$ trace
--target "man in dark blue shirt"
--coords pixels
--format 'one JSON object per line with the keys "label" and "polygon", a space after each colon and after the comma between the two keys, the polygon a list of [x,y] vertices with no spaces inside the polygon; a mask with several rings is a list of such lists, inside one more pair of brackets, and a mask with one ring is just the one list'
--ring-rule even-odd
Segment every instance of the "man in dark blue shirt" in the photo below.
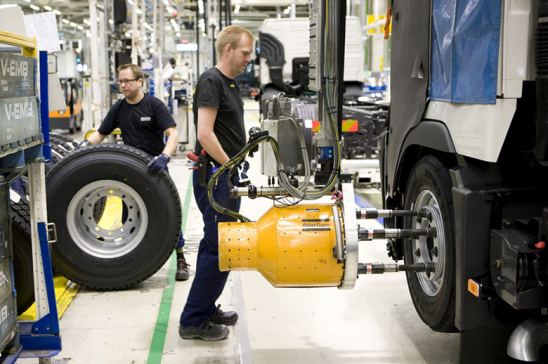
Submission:
{"label": "man in dark blue shirt", "polygon": [[[90,145],[99,143],[109,135],[115,128],[120,128],[122,132],[122,137],[125,144],[135,147],[155,157],[148,167],[148,171],[153,174],[167,169],[167,164],[176,149],[178,141],[178,135],[175,122],[164,103],[160,100],[143,92],[142,88],[143,82],[143,73],[139,66],[131,64],[126,64],[118,67],[118,83],[120,92],[124,95],[124,99],[118,101],[111,108],[97,131],[91,134],[87,141]],[[189,276],[188,267],[183,252],[184,240],[181,232],[176,249],[177,255],[177,263],[176,280],[187,280]],[[164,135],[168,136],[167,141],[164,145]]]}

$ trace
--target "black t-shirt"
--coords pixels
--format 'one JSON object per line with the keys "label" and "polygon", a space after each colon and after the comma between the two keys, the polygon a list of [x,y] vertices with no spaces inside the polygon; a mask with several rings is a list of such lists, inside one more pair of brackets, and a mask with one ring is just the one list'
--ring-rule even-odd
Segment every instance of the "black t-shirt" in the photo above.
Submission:
{"label": "black t-shirt", "polygon": [[169,128],[177,125],[163,102],[155,97],[145,94],[144,98],[138,104],[130,104],[124,99],[118,101],[110,109],[98,130],[101,135],[108,135],[118,126],[121,130],[124,143],[142,150],[151,155],[159,155],[163,150],[165,145],[163,139],[164,131]]}
{"label": "black t-shirt", "polygon": [[[214,132],[222,147],[226,154],[231,157],[238,153],[245,145],[246,141],[246,136],[245,132],[243,102],[236,84],[233,80],[223,75],[217,68],[214,67],[201,74],[195,89],[193,106],[194,120],[195,125],[197,125],[198,108],[206,106],[217,109],[217,113],[214,128]],[[198,141],[196,143],[196,152],[202,149]]]}

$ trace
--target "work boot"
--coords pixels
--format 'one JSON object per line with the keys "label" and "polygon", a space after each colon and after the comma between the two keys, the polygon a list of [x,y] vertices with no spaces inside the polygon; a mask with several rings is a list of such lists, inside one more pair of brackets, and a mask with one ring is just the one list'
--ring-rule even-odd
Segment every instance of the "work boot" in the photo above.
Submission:
{"label": "work boot", "polygon": [[220,324],[215,324],[209,321],[206,321],[201,325],[197,327],[183,327],[181,324],[179,327],[179,334],[182,339],[199,339],[207,341],[217,341],[226,339],[229,333],[229,330],[227,326]]}
{"label": "work boot", "polygon": [[188,265],[184,256],[183,253],[177,253],[177,268],[175,276],[176,281],[185,281],[189,279],[189,271],[188,269],[189,265]]}
{"label": "work boot", "polygon": [[211,322],[215,324],[220,324],[229,326],[233,325],[237,322],[238,318],[238,314],[234,311],[229,311],[225,312],[220,309],[220,305],[218,305],[216,310],[213,314],[208,317]]}

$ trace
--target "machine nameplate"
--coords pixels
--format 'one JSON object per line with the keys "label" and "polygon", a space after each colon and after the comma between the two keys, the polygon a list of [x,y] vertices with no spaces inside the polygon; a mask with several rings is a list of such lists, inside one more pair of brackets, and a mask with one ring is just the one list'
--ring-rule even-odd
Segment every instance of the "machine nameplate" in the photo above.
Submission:
{"label": "machine nameplate", "polygon": [[20,97],[0,100],[0,146],[17,143],[11,147],[14,148],[22,144],[28,144],[27,139],[35,137],[40,134],[40,122],[38,106],[36,97],[32,96],[30,97]]}
{"label": "machine nameplate", "polygon": [[5,98],[31,96],[35,96],[35,59],[15,54],[0,53],[0,98]]}

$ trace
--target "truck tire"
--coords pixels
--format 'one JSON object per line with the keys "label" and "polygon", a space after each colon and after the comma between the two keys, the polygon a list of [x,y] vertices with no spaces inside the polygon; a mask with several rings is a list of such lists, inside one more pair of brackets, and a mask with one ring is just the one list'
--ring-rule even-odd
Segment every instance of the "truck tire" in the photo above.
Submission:
{"label": "truck tire", "polygon": [[426,209],[432,214],[431,219],[421,218],[405,218],[404,223],[404,228],[418,228],[435,227],[437,231],[437,236],[432,238],[408,239],[404,242],[404,259],[406,264],[423,263],[436,263],[436,270],[432,273],[426,273],[406,272],[408,285],[414,306],[421,319],[434,330],[440,332],[455,332],[455,258],[453,202],[451,192],[451,182],[448,170],[438,159],[432,156],[426,156],[415,165],[408,180],[405,192],[405,209]]}
{"label": "truck tire", "polygon": [[23,197],[17,202],[9,200],[12,232],[14,278],[16,291],[17,309],[18,315],[26,311],[34,302],[34,279],[31,240],[30,211],[28,202]]}
{"label": "truck tire", "polygon": [[[124,289],[145,280],[159,270],[171,254],[177,242],[181,224],[181,206],[177,190],[167,172],[151,175],[147,173],[147,165],[151,157],[139,150],[125,145],[111,144],[101,144],[77,150],[61,160],[47,175],[46,182],[49,220],[56,224],[58,242],[53,246],[53,257],[56,270],[71,280],[92,289],[105,290]],[[96,218],[97,211],[95,205],[108,196],[118,196],[128,210],[120,220],[122,225],[108,228],[100,226]]]}

